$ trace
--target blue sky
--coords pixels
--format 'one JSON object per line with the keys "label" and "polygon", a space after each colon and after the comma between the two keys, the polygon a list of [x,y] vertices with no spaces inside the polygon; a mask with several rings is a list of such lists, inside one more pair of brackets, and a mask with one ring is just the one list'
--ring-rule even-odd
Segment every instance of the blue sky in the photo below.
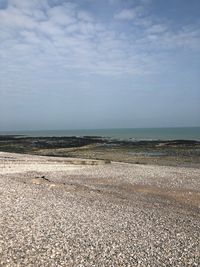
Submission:
{"label": "blue sky", "polygon": [[200,0],[194,0],[83,0],[0,0],[0,130],[63,129],[141,127],[200,126]]}

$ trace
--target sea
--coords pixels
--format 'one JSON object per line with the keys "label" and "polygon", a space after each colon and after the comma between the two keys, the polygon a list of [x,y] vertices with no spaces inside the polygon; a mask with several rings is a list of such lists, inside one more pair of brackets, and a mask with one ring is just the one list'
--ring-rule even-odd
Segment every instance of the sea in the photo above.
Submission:
{"label": "sea", "polygon": [[115,129],[91,129],[69,130],[52,130],[30,131],[0,131],[0,135],[22,135],[30,137],[47,137],[58,136],[56,137],[63,136],[75,136],[79,137],[88,136],[98,136],[110,138],[114,139],[139,141],[140,140],[196,140],[200,141],[200,127],[172,127],[168,128],[123,128]]}

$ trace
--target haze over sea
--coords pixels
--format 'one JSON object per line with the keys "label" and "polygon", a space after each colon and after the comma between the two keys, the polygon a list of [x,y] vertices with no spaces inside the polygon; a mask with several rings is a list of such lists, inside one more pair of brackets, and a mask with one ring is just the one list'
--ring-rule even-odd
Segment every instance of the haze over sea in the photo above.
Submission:
{"label": "haze over sea", "polygon": [[71,130],[52,130],[30,131],[0,131],[0,135],[23,135],[32,137],[51,136],[98,136],[114,138],[121,139],[144,140],[178,140],[176,139],[183,140],[200,140],[200,127],[170,127],[168,128],[132,128],[110,129],[83,129],[77,130],[79,129]]}

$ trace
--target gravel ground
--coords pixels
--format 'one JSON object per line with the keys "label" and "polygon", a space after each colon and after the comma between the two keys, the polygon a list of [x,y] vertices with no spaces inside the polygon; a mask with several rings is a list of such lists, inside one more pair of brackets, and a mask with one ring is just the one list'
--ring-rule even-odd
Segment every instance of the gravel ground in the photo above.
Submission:
{"label": "gravel ground", "polygon": [[121,163],[101,164],[94,162],[88,162],[86,166],[84,161],[75,159],[55,158],[13,154],[0,152],[0,266],[108,266],[200,266],[200,169],[188,168],[137,165]]}

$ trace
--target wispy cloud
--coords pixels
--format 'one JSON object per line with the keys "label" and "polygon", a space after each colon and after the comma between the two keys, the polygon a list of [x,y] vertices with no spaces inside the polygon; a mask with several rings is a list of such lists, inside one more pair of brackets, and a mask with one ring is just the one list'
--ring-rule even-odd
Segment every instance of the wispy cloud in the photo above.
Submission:
{"label": "wispy cloud", "polygon": [[[62,61],[64,69],[76,69],[81,73],[87,72],[106,75],[134,74],[143,74],[157,70],[154,67],[157,59],[156,54],[161,48],[175,49],[180,46],[198,48],[199,36],[199,30],[188,27],[186,28],[182,27],[175,33],[165,24],[161,21],[160,23],[154,21],[145,10],[145,7],[141,5],[128,9],[123,9],[115,13],[109,25],[96,19],[94,15],[88,11],[81,9],[77,2],[62,2],[56,5],[52,2],[35,0],[31,1],[19,0],[9,0],[6,8],[0,10],[0,29],[1,35],[0,54],[9,57],[14,61],[16,57],[20,57],[25,61],[35,62],[34,58],[37,54],[37,61],[41,61],[42,66],[44,63],[44,57],[46,62],[53,61],[58,62]],[[121,21],[132,21],[132,26],[128,26],[128,32],[123,32],[115,27],[116,20]],[[149,49],[151,46],[152,52],[150,56],[142,52]],[[141,27],[139,32],[135,27]],[[151,56],[153,52],[156,56]]]}
{"label": "wispy cloud", "polygon": [[137,6],[139,7],[128,9],[124,9],[119,12],[115,14],[114,18],[116,19],[123,20],[132,20],[139,17],[141,15],[143,8],[141,6]]}

